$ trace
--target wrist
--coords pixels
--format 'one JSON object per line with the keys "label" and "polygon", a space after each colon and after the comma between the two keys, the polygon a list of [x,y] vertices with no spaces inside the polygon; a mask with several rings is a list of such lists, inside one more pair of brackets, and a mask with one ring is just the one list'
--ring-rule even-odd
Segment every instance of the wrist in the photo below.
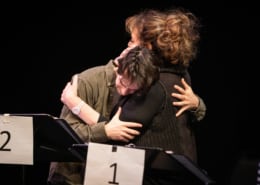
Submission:
{"label": "wrist", "polygon": [[84,105],[84,102],[85,101],[81,100],[80,101],[77,105],[72,107],[71,110],[73,113],[73,114],[78,115],[80,114],[81,110]]}
{"label": "wrist", "polygon": [[199,110],[200,102],[200,98],[196,95],[195,95],[197,99],[196,103],[192,109],[190,111],[194,113],[197,112],[198,108]]}

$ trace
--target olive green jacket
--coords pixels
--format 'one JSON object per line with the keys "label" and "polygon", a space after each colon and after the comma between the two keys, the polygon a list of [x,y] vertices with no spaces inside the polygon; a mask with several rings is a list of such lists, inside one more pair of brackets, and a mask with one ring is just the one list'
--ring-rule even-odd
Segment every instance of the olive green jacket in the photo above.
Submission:
{"label": "olive green jacket", "polygon": [[[78,76],[78,94],[81,99],[89,104],[93,108],[102,115],[108,118],[113,106],[112,102],[115,89],[114,83],[115,81],[115,74],[113,69],[112,60],[107,65],[90,68],[82,72]],[[49,173],[48,182],[52,184],[68,185],[82,185],[84,179],[85,163],[67,162],[52,162],[50,165],[50,169]],[[105,122],[101,122],[93,126],[89,126],[76,116],[64,105],[61,112],[60,118],[65,119],[81,138],[83,141],[88,142],[90,141],[95,142],[105,142],[109,140],[105,132]]]}

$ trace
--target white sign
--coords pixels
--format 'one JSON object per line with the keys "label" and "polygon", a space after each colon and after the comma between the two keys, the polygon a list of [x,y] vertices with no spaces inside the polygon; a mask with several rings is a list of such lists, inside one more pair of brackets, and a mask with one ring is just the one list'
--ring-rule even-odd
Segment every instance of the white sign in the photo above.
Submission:
{"label": "white sign", "polygon": [[0,165],[1,163],[8,164],[16,164],[33,165],[33,124],[32,117],[12,116],[0,115]]}
{"label": "white sign", "polygon": [[145,156],[145,150],[142,149],[130,148],[122,146],[116,146],[105,144],[89,143],[88,148],[86,166],[84,182],[84,185],[143,185],[143,179]]}

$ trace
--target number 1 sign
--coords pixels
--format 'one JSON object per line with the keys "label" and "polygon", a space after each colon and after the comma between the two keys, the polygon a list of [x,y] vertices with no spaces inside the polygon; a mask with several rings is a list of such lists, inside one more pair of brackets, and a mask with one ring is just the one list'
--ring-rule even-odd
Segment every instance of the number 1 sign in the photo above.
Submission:
{"label": "number 1 sign", "polygon": [[115,146],[106,144],[90,143],[89,142],[88,147],[86,166],[84,182],[84,185],[134,185],[142,185],[144,169],[145,154],[145,150],[142,149],[130,148],[122,146]]}

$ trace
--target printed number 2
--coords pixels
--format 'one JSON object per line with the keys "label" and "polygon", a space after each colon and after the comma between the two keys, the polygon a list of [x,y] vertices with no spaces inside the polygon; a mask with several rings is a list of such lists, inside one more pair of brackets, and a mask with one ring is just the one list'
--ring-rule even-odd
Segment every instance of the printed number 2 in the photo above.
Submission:
{"label": "printed number 2", "polygon": [[117,163],[112,163],[114,164],[110,165],[110,167],[114,167],[113,181],[110,181],[107,183],[111,184],[115,184],[119,185],[118,181],[117,183],[116,180],[117,167]]}
{"label": "printed number 2", "polygon": [[10,140],[11,136],[10,132],[6,131],[2,131],[1,133],[0,131],[0,136],[6,134],[7,135],[7,139],[6,140],[0,147],[0,151],[11,151],[11,149],[9,148],[5,148],[5,147],[8,143]]}

